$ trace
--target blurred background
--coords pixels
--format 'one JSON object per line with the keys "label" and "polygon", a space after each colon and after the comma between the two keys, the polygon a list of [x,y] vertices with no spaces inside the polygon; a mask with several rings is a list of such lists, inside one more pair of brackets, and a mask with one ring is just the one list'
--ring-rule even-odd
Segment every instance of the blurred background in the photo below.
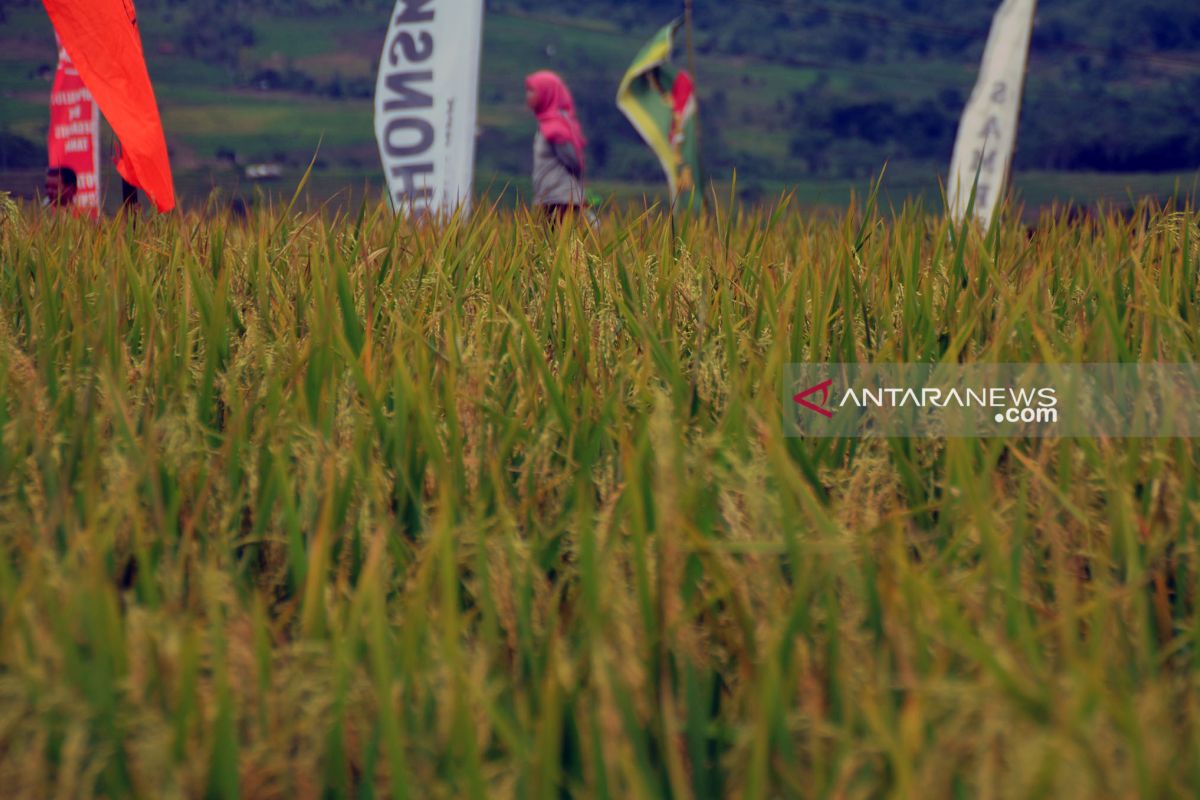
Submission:
{"label": "blurred background", "polygon": [[[962,109],[974,83],[995,4],[964,0],[696,1],[696,49],[704,166],[725,197],[736,169],[736,192],[744,202],[769,202],[790,190],[809,208],[841,207],[887,164],[884,199],[897,205],[911,195],[937,206]],[[148,65],[160,104],[181,200],[185,206],[201,205],[217,189],[224,202],[260,203],[271,194],[289,196],[321,143],[306,202],[344,205],[384,195],[373,127],[373,92],[392,0],[137,0]],[[1194,0],[1150,0],[1133,4],[1107,0],[1057,0],[1038,9],[1014,170],[1016,194],[1030,215],[1050,203],[1129,205],[1136,196],[1194,196],[1200,184],[1200,7]],[[573,89],[589,141],[589,183],[604,196],[620,200],[666,197],[659,164],[613,103],[620,78],[646,40],[681,10],[681,3],[662,0],[488,0],[481,85],[476,180],[481,194],[511,204],[527,196],[534,124],[524,105],[523,76],[539,68],[558,70]],[[48,100],[56,62],[53,30],[38,0],[0,0],[0,190],[31,199],[40,188],[46,160]],[[112,210],[120,201],[119,182],[107,159],[105,205]]]}

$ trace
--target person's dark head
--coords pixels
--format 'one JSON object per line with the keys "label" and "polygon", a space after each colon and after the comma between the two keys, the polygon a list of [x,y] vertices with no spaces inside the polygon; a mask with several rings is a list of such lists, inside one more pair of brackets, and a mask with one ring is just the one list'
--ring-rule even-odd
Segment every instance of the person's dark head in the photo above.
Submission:
{"label": "person's dark head", "polygon": [[73,169],[66,167],[52,167],[47,170],[45,184],[45,192],[50,204],[56,207],[65,207],[71,205],[77,192],[77,175]]}
{"label": "person's dark head", "polygon": [[230,217],[234,222],[241,223],[247,223],[249,215],[249,209],[245,200],[240,197],[234,197],[231,201],[228,209]]}

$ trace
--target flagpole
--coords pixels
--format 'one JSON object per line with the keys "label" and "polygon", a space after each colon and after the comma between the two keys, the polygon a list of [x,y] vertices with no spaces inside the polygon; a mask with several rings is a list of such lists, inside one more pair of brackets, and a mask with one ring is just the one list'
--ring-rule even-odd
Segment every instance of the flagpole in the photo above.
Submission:
{"label": "flagpole", "polygon": [[[692,81],[692,95],[699,103],[698,80],[695,65],[694,31],[693,20],[693,0],[684,0],[685,32],[688,68]],[[698,114],[694,128],[694,134],[696,145],[696,158],[699,165],[703,165],[701,142],[701,126]],[[707,204],[706,195],[703,187],[696,187],[701,191],[702,203]],[[697,175],[697,180],[701,177]]]}
{"label": "flagpole", "polygon": [[685,22],[686,44],[689,71],[692,76],[694,86],[696,81],[694,51],[693,20],[693,0],[684,0]]}

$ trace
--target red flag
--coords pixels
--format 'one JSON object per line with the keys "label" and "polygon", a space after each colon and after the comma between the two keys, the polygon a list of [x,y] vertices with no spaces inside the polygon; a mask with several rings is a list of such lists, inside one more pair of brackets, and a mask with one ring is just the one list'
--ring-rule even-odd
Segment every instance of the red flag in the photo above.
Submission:
{"label": "red flag", "polygon": [[94,219],[98,217],[100,204],[100,173],[99,112],[90,92],[84,85],[66,50],[59,45],[58,66],[51,96],[48,144],[49,166],[58,168],[65,167],[76,173],[77,189],[73,203],[76,212],[87,215]]}
{"label": "red flag", "polygon": [[175,205],[174,188],[163,131],[153,88],[148,75],[132,0],[42,0],[65,49],[70,53],[78,72],[120,141],[122,154],[116,166],[123,178],[145,191],[161,213],[169,212]]}

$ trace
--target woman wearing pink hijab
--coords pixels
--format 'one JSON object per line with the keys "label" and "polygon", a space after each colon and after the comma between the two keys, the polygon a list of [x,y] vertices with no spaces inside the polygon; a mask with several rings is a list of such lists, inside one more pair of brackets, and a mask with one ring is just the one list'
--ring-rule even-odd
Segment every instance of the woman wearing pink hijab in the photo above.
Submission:
{"label": "woman wearing pink hijab", "polygon": [[534,164],[533,169],[534,205],[541,207],[548,218],[557,221],[572,213],[579,213],[586,205],[584,189],[582,183],[585,167],[584,149],[586,141],[576,115],[573,100],[567,87],[558,75],[549,71],[539,71],[528,76],[525,81],[527,105],[537,118],[539,126],[534,142]]}

